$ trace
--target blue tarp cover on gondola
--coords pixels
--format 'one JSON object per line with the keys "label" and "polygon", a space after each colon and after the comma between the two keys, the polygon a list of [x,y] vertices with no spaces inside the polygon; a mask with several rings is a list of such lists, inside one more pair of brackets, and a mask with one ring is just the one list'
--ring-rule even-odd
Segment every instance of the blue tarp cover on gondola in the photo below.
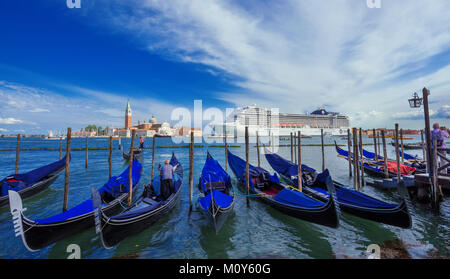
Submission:
{"label": "blue tarp cover on gondola", "polygon": [[[291,179],[293,183],[297,184],[298,178],[298,165],[294,164],[291,162],[284,159],[280,156],[278,154],[272,153],[266,153],[265,156],[271,166],[274,170],[282,175],[287,177]],[[306,165],[302,164],[302,172],[309,172],[316,173],[315,169],[312,168]],[[302,182],[305,183],[305,181]]]}
{"label": "blue tarp cover on gondola", "polygon": [[[364,149],[363,150],[363,156],[369,159],[375,159],[375,153],[368,151]],[[383,160],[384,158],[382,156],[378,155],[378,160]]]}
{"label": "blue tarp cover on gondola", "polygon": [[[397,206],[397,204],[387,203],[380,200],[376,199],[354,190],[342,187],[336,187],[336,194],[338,202],[343,203],[364,207],[381,208],[387,208],[385,209],[393,208]],[[328,196],[330,194],[325,190],[326,186],[326,180],[330,175],[328,169],[317,175],[314,185],[319,186],[311,188]],[[279,162],[280,166],[284,160],[286,166],[290,165],[291,163],[279,156],[278,157],[282,159]],[[366,166],[372,168],[368,165],[364,164]],[[379,169],[373,168],[375,171]],[[271,156],[267,159],[272,158]]]}
{"label": "blue tarp cover on gondola", "polygon": [[[66,211],[62,213],[52,216],[48,218],[44,219],[35,220],[36,223],[41,224],[47,224],[52,223],[61,222],[73,217],[80,216],[93,211],[94,209],[92,199],[89,199]],[[122,193],[128,193],[129,185],[128,181],[128,177],[129,167],[118,177],[115,176],[110,178],[107,183],[98,190],[101,195],[106,192],[115,197]],[[138,161],[136,159],[133,163],[132,173],[133,183],[135,186],[139,182],[141,175],[142,164]],[[120,188],[123,190],[120,193]]]}
{"label": "blue tarp cover on gondola", "polygon": [[[403,153],[404,159],[409,160],[416,160],[416,157],[413,156],[409,154],[405,153]],[[402,156],[402,152],[400,150],[399,153],[400,157]]]}
{"label": "blue tarp cover on gondola", "polygon": [[[216,204],[221,208],[225,208],[229,207],[232,203],[234,198],[221,192],[217,190],[213,190],[213,198]],[[211,195],[210,193],[207,195],[199,199],[199,202],[201,206],[204,210],[209,210],[209,208],[211,204]]]}
{"label": "blue tarp cover on gondola", "polygon": [[[381,208],[393,208],[397,206],[396,204],[387,203],[377,199],[373,198],[355,190],[345,188],[341,187],[336,187],[336,195],[339,202],[349,204],[356,205],[364,207]],[[327,179],[330,175],[328,170],[326,170],[318,175],[316,181],[316,185],[321,186],[321,188],[317,187],[313,187],[313,189],[326,195],[329,195],[327,191],[322,188],[325,187]]]}
{"label": "blue tarp cover on gondola", "polygon": [[[245,176],[246,162],[242,159],[237,156],[236,156],[230,152],[228,152],[228,162],[230,167],[235,175],[240,181],[243,184],[246,180]],[[267,178],[276,183],[280,183],[280,182],[279,178],[275,172],[272,176],[268,171],[264,170],[266,169],[256,167],[250,164],[249,165],[249,173],[250,177],[256,177],[262,175],[262,174],[267,175]],[[249,185],[252,190],[254,186],[251,179],[249,181]]]}
{"label": "blue tarp cover on gondola", "polygon": [[[387,209],[394,208],[398,206],[398,204],[388,203],[382,201],[363,194],[357,191],[351,189],[343,188],[336,188],[336,194],[340,203],[344,203],[364,207],[379,208],[383,208]],[[329,195],[327,191],[321,188],[317,187],[311,188],[326,195]]]}
{"label": "blue tarp cover on gondola", "polygon": [[199,186],[200,190],[204,193],[208,193],[209,191],[205,185],[209,183],[222,182],[224,183],[226,188],[228,189],[232,187],[231,180],[230,176],[228,174],[221,166],[216,160],[209,156],[206,160],[203,168],[201,177],[199,182]]}
{"label": "blue tarp cover on gondola", "polygon": [[0,182],[1,191],[0,195],[4,196],[8,195],[8,190],[18,191],[17,192],[32,186],[50,174],[56,171],[61,168],[65,165],[66,157],[60,160],[50,164],[36,169],[26,173],[20,174],[14,174],[9,176],[1,181]]}
{"label": "blue tarp cover on gondola", "polygon": [[[348,151],[342,149],[337,146],[337,144],[335,144],[336,150],[338,153],[340,155],[344,157],[348,157],[349,155]],[[351,154],[351,158],[353,158],[353,154]]]}
{"label": "blue tarp cover on gondola", "polygon": [[324,205],[324,203],[312,199],[306,196],[302,193],[298,191],[294,190],[286,189],[282,189],[278,194],[273,197],[275,200],[292,206],[305,207],[320,207]]}

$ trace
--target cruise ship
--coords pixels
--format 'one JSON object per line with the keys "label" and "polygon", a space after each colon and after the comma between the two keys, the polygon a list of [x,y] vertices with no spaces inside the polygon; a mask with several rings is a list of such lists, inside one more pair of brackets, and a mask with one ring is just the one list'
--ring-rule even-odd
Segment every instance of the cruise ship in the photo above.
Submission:
{"label": "cruise ship", "polygon": [[213,137],[224,137],[226,132],[227,137],[240,137],[244,135],[246,126],[248,126],[249,136],[256,136],[257,130],[259,136],[290,136],[291,133],[296,133],[300,130],[303,136],[320,136],[322,128],[326,136],[342,136],[346,135],[350,125],[348,116],[339,113],[326,111],[323,107],[316,110],[308,114],[297,114],[279,113],[277,109],[271,109],[259,107],[252,105],[234,109],[232,113],[227,118],[225,123],[217,124],[210,124]]}

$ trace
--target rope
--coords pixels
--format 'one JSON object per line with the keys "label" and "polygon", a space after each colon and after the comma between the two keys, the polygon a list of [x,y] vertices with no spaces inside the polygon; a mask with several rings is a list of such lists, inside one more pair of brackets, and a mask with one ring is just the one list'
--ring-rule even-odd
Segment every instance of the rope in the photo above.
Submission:
{"label": "rope", "polygon": [[254,196],[255,198],[262,197],[270,197],[272,196],[265,193],[251,194],[247,194],[242,192],[237,189],[232,189],[234,193],[237,193],[237,196],[245,197],[249,197],[253,198]]}
{"label": "rope", "polygon": [[128,210],[128,206],[124,206],[121,200],[119,200],[119,204],[123,207],[122,208],[126,210],[127,208]]}

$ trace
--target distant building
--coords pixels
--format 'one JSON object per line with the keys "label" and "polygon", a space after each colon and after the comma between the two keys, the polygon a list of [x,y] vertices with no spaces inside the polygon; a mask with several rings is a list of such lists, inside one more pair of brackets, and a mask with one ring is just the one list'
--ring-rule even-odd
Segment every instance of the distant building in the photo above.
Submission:
{"label": "distant building", "polygon": [[125,128],[113,129],[112,133],[114,136],[125,137],[131,137],[131,131],[134,130],[136,131],[136,136],[151,137],[156,135],[167,136],[174,136],[174,129],[170,127],[170,123],[166,122],[161,123],[161,124],[157,122],[156,118],[153,116],[148,122],[144,121],[139,121],[137,126],[132,126],[132,112],[129,100],[128,100],[125,112]]}
{"label": "distant building", "polygon": [[178,136],[183,136],[185,137],[190,136],[190,131],[192,130],[194,133],[194,137],[201,137],[203,136],[202,129],[200,128],[182,127],[175,127],[175,135]]}
{"label": "distant building", "polygon": [[76,138],[77,137],[93,137],[97,136],[97,132],[95,131],[90,132],[88,131],[72,131],[71,136],[72,137]]}
{"label": "distant building", "polygon": [[132,124],[132,113],[130,103],[128,99],[127,106],[125,116],[125,129],[130,129]]}

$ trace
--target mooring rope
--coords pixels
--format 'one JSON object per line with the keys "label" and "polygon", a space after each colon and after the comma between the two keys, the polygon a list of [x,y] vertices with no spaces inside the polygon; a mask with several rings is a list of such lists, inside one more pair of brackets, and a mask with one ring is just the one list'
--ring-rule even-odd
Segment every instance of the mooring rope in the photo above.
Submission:
{"label": "mooring rope", "polygon": [[256,198],[261,197],[271,197],[271,195],[265,193],[251,194],[247,194],[242,192],[237,189],[233,189],[235,188],[232,189],[234,193],[237,193],[237,196],[245,197],[249,197],[253,198],[252,197]]}

